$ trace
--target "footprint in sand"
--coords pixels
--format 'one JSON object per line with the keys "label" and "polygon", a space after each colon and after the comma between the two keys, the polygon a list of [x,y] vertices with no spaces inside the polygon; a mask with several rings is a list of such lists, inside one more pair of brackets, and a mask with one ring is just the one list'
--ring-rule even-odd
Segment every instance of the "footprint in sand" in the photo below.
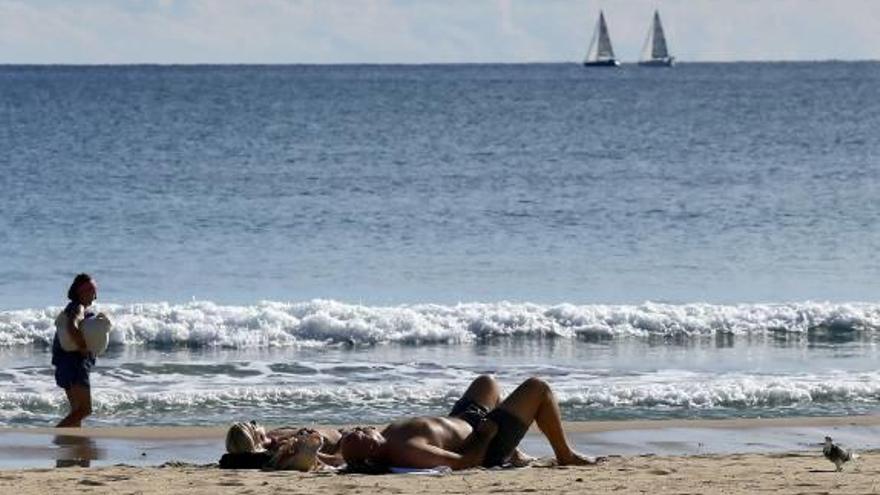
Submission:
{"label": "footprint in sand", "polygon": [[110,482],[124,481],[132,479],[131,478],[131,477],[127,475],[104,475],[103,480]]}
{"label": "footprint in sand", "polygon": [[245,486],[245,483],[244,483],[240,481],[222,481],[218,482],[218,485],[223,486]]}
{"label": "footprint in sand", "polygon": [[650,474],[659,475],[669,475],[675,472],[675,469],[655,468],[648,471]]}
{"label": "footprint in sand", "polygon": [[96,480],[84,479],[78,482],[82,485],[93,486],[106,486],[106,483]]}

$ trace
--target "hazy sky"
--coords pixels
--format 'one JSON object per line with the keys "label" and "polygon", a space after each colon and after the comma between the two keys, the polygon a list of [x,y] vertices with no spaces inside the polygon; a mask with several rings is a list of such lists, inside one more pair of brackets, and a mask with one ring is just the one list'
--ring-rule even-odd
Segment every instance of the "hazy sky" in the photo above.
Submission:
{"label": "hazy sky", "polygon": [[638,59],[653,8],[660,8],[673,54],[685,61],[864,59],[880,59],[880,0],[344,0],[0,0],[0,63],[395,63],[576,61],[583,58],[600,8],[605,9],[615,50],[625,62]]}

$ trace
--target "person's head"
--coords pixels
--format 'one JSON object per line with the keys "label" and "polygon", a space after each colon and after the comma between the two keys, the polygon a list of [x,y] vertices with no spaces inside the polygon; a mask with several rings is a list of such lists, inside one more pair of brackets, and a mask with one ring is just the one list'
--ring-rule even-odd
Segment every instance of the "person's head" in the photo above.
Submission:
{"label": "person's head", "polygon": [[385,443],[385,439],[379,431],[374,427],[357,427],[344,434],[340,440],[340,452],[350,469],[361,470],[371,465],[373,457],[381,446]]}
{"label": "person's head", "polygon": [[79,303],[88,306],[97,298],[97,286],[93,278],[89,274],[83,273],[79,273],[74,279],[70,286],[67,294],[70,301]]}
{"label": "person's head", "polygon": [[227,452],[232,454],[251,453],[261,452],[265,451],[264,443],[266,439],[265,429],[252,420],[251,422],[235,422],[228,430],[226,438],[226,446]]}

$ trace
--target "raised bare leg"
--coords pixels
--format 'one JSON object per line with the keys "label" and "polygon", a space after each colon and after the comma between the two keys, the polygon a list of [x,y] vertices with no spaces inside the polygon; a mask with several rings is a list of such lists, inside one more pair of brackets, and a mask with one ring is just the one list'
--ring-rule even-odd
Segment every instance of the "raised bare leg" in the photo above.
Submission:
{"label": "raised bare leg", "polygon": [[500,389],[496,380],[491,375],[481,375],[474,379],[471,383],[461,398],[468,398],[474,401],[490,410],[496,407],[500,400]]}
{"label": "raised bare leg", "polygon": [[[498,382],[490,375],[481,375],[472,381],[462,398],[467,398],[476,402],[490,410],[499,406],[501,402],[501,391]],[[537,459],[524,453],[521,449],[517,448],[511,456],[509,461],[513,466],[524,467]]]}
{"label": "raised bare leg", "polygon": [[566,437],[563,429],[560,411],[555,397],[547,383],[537,378],[530,378],[517,387],[502,403],[499,407],[511,413],[521,420],[524,424],[529,425],[534,421],[550,443],[558,462],[562,465],[571,464],[582,465],[595,463],[597,459],[592,459],[573,450]]}

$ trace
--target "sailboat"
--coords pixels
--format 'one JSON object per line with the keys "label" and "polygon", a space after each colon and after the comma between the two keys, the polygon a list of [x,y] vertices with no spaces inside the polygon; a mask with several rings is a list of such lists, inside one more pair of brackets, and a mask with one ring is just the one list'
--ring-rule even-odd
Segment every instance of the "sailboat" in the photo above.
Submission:
{"label": "sailboat", "polygon": [[650,42],[651,48],[649,57],[644,57],[639,61],[639,65],[645,66],[662,67],[671,67],[674,63],[674,57],[669,55],[668,49],[658,10],[655,10],[652,22],[641,53],[645,54],[647,46]]}
{"label": "sailboat", "polygon": [[[585,67],[617,67],[621,63],[615,58],[603,12],[600,10],[599,20],[589,46],[586,59],[583,64]],[[593,51],[594,46],[597,49]]]}

